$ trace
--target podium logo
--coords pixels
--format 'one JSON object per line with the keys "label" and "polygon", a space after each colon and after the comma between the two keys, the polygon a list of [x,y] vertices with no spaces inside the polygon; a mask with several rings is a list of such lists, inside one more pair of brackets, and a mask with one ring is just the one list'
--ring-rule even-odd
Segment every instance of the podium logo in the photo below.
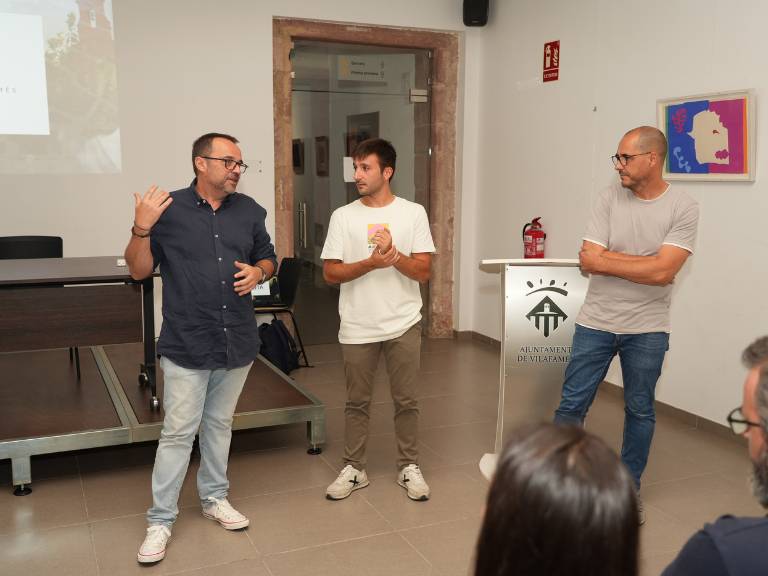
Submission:
{"label": "podium logo", "polygon": [[[568,316],[561,310],[549,296],[545,296],[526,316],[529,321],[533,321],[537,330],[542,331],[545,337],[547,337],[558,328],[560,324],[566,320]],[[563,288],[567,285],[567,281],[562,288],[555,286],[555,281],[551,280],[548,286],[542,286],[538,288],[534,288],[534,284],[528,280],[526,283],[529,288],[533,288],[526,296],[541,292],[552,292],[567,296],[568,292]],[[543,280],[539,279],[539,284],[543,285]]]}

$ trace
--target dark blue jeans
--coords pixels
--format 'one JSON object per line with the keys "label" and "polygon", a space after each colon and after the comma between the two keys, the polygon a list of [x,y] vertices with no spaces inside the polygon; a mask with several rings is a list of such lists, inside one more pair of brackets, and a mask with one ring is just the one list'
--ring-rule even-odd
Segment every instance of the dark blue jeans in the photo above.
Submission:
{"label": "dark blue jeans", "polygon": [[655,426],[655,415],[654,404],[656,384],[660,375],[665,354],[669,346],[669,335],[664,332],[633,334],[619,334],[587,328],[577,324],[575,328],[570,361],[566,369],[560,405],[555,413],[555,423],[582,425],[596,394],[599,384],[604,380],[612,359],[618,353],[620,360],[624,387],[625,417],[621,457],[639,489],[641,476],[646,466]]}

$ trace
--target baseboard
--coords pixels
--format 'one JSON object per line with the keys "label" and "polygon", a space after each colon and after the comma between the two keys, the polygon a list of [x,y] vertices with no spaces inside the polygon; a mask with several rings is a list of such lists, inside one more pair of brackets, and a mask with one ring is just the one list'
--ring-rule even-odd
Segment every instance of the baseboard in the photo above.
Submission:
{"label": "baseboard", "polygon": [[489,345],[489,346],[500,347],[501,344],[499,340],[487,336],[474,331],[460,331],[454,330],[453,332],[454,338],[460,341],[474,341]]}
{"label": "baseboard", "polygon": [[[687,426],[709,432],[743,446],[747,445],[746,439],[733,433],[728,425],[718,423],[656,400],[655,405],[657,414],[661,414],[671,418]],[[601,387],[601,392],[617,396],[623,398],[624,388],[608,381],[604,381]]]}
{"label": "baseboard", "polygon": [[[709,432],[743,446],[747,444],[746,439],[733,433],[728,425],[714,422],[657,400],[655,404],[657,413],[676,420],[684,425]],[[474,331],[461,331],[453,330],[454,338],[460,341],[474,341],[498,348],[501,344],[500,341]],[[621,397],[623,398],[623,388],[606,380],[601,387],[601,392]]]}

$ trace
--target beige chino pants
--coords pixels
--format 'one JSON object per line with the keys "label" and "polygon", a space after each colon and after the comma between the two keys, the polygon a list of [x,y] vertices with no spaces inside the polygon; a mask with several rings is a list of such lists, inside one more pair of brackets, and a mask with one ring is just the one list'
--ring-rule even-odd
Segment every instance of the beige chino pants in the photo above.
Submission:
{"label": "beige chino pants", "polygon": [[418,422],[419,410],[416,395],[416,384],[420,363],[421,327],[418,322],[399,337],[391,340],[362,344],[342,344],[346,378],[347,398],[345,409],[345,440],[344,465],[349,464],[360,470],[366,469],[366,450],[369,430],[370,408],[374,387],[374,378],[380,355],[384,354],[394,408],[394,425],[398,451],[397,468],[401,469],[405,466],[418,463]]}

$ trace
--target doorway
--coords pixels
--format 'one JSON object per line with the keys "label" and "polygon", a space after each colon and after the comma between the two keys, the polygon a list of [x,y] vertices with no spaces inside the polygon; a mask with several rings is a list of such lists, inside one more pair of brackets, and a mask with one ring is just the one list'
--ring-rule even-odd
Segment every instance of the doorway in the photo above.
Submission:
{"label": "doorway", "polygon": [[[323,279],[321,254],[330,217],[334,210],[357,199],[358,195],[351,171],[351,154],[358,143],[369,138],[383,138],[390,141],[397,151],[396,177],[392,181],[393,192],[402,198],[422,204],[429,214],[430,144],[430,118],[429,97],[431,52],[427,50],[338,43],[297,39],[291,52],[292,76],[291,105],[293,188],[294,200],[294,255],[302,259],[304,266],[295,314],[304,330],[303,338],[307,344],[336,343],[339,328],[338,307],[339,286],[328,286]],[[422,290],[425,324],[428,325],[428,290],[425,284]]]}
{"label": "doorway", "polygon": [[[422,171],[424,187],[414,180],[414,199],[426,205],[437,250],[433,258],[432,275],[425,300],[426,335],[430,337],[451,337],[453,333],[453,293],[454,227],[456,204],[456,147],[459,41],[459,33],[338,23],[275,17],[273,23],[274,109],[275,135],[275,245],[279,258],[299,254],[312,261],[304,281],[320,287],[318,266],[313,258],[321,252],[325,226],[315,213],[326,209],[330,215],[332,197],[346,200],[348,192],[346,183],[339,179],[339,188],[330,189],[334,170],[341,174],[343,155],[350,143],[358,137],[377,129],[380,136],[392,139],[398,151],[398,168],[393,187],[406,181],[401,175],[402,146],[385,130],[382,110],[378,116],[378,128],[374,110],[348,110],[340,119],[333,139],[328,126],[326,134],[293,132],[294,70],[298,47],[309,48],[321,53],[310,58],[335,60],[335,77],[326,76],[325,83],[336,83],[328,96],[317,95],[315,99],[330,98],[333,92],[342,92],[347,88],[341,81],[361,82],[359,78],[344,69],[343,49],[364,50],[373,59],[355,64],[357,72],[373,72],[378,56],[423,53],[432,56],[427,61],[416,59],[417,63],[431,70],[431,82],[426,90],[428,101],[418,114],[427,114],[429,119],[423,122],[410,147],[415,167],[417,161],[415,153],[417,140],[425,136],[431,144],[426,146],[428,168]],[[327,190],[311,188],[313,197],[319,195],[321,207],[299,204],[307,199],[300,190],[294,195],[294,182],[300,176],[308,176],[308,170],[312,170],[313,178],[326,178]],[[334,323],[338,323],[337,306],[323,301],[305,301],[300,292],[295,310],[302,313],[309,309],[332,310]],[[314,316],[310,316],[302,325],[302,336],[319,324],[327,324],[327,317]],[[423,97],[420,92],[412,94],[408,89],[409,97]],[[326,44],[324,56],[318,45]],[[325,291],[324,296],[332,297],[333,293]],[[405,194],[404,188],[395,193]]]}

